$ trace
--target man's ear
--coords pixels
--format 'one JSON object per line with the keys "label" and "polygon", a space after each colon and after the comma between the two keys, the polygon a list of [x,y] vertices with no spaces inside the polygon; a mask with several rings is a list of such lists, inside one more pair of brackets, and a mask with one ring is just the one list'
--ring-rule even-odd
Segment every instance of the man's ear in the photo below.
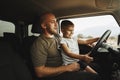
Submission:
{"label": "man's ear", "polygon": [[41,24],[41,26],[44,30],[46,27],[46,26],[43,22],[43,24]]}

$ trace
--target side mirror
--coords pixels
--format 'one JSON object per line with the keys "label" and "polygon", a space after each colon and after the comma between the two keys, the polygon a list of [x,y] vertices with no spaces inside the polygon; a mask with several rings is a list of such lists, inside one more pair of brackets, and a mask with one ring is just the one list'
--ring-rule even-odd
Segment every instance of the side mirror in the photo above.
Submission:
{"label": "side mirror", "polygon": [[118,36],[118,44],[120,47],[120,33]]}

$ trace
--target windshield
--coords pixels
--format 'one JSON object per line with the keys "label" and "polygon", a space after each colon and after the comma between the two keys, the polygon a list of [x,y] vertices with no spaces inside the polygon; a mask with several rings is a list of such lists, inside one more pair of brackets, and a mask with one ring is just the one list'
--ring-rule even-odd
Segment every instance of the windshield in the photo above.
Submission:
{"label": "windshield", "polygon": [[74,18],[66,19],[62,19],[60,22],[63,20],[69,20],[73,22],[75,26],[74,31],[74,35],[72,36],[77,37],[79,37],[83,39],[91,38],[95,37],[99,37],[102,36],[102,35],[105,31],[109,29],[110,30],[112,31],[111,35],[109,36],[111,37],[109,37],[107,42],[112,45],[115,46],[117,46],[117,42],[118,34],[120,34],[120,28],[118,24],[112,15],[104,15],[100,16],[96,16],[88,17]]}

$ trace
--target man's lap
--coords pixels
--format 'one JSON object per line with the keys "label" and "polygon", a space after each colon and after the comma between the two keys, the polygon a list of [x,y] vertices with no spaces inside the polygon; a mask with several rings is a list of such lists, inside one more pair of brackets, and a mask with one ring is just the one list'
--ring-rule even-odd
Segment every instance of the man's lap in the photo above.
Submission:
{"label": "man's lap", "polygon": [[[42,80],[100,80],[100,77],[96,74],[85,72],[81,71],[77,71],[75,72],[66,72],[54,77],[50,77],[44,78]],[[40,79],[40,80],[41,80],[41,79]]]}

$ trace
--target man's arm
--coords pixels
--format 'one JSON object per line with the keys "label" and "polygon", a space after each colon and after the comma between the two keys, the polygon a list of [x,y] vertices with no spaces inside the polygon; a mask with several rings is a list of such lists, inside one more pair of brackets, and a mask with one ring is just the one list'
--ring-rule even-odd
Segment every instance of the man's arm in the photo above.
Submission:
{"label": "man's arm", "polygon": [[40,77],[53,76],[58,75],[64,72],[77,71],[81,68],[80,67],[78,63],[72,63],[72,64],[64,66],[56,67],[47,67],[45,66],[35,67],[35,71],[37,76]]}

